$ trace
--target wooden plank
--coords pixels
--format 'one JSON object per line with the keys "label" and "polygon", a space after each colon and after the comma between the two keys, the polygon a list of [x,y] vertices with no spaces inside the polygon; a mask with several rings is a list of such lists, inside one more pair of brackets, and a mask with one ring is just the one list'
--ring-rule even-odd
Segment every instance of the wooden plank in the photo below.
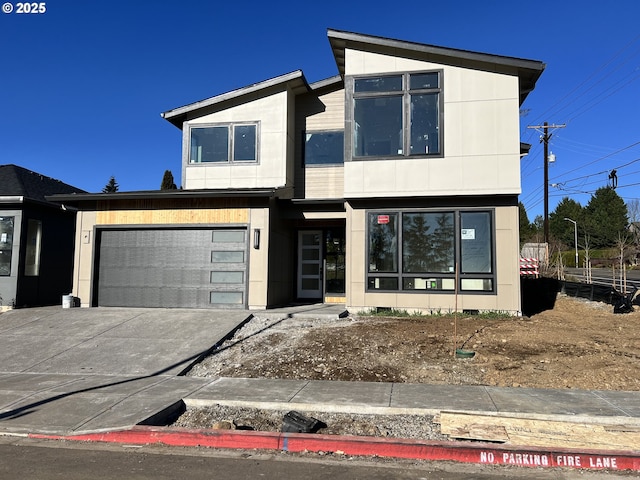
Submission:
{"label": "wooden plank", "polygon": [[162,210],[119,210],[101,211],[97,212],[96,223],[102,225],[120,225],[127,224],[131,225],[144,224],[152,225],[171,224],[239,224],[249,223],[249,212],[247,208],[228,208],[226,209],[176,209],[170,210],[166,209]]}
{"label": "wooden plank", "polygon": [[441,433],[456,438],[474,440],[500,442],[511,445],[548,447],[579,448],[602,450],[640,450],[640,434],[636,425],[622,425],[618,423],[605,423],[591,424],[576,422],[549,420],[532,419],[513,417],[471,414],[455,412],[440,412]]}

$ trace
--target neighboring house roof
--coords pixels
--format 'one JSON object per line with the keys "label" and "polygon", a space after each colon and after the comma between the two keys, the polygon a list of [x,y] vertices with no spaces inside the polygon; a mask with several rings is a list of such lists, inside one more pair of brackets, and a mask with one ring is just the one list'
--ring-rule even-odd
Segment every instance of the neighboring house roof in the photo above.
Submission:
{"label": "neighboring house roof", "polygon": [[524,102],[527,95],[533,90],[538,79],[545,68],[545,64],[539,61],[436,46],[369,35],[329,29],[328,34],[329,39],[340,75],[345,76],[345,49],[352,49],[408,58],[487,71],[517,75],[520,82],[520,105]]}
{"label": "neighboring house roof", "polygon": [[47,201],[45,197],[50,195],[59,194],[86,193],[85,191],[62,182],[61,181],[12,164],[0,165],[0,201],[8,201],[12,203],[28,200],[39,201],[43,202]]}
{"label": "neighboring house roof", "polygon": [[162,117],[181,129],[183,122],[191,118],[200,116],[229,107],[229,103],[241,101],[244,98],[249,99],[258,98],[261,94],[265,94],[271,90],[281,90],[287,87],[291,89],[294,93],[305,92],[309,90],[309,86],[301,70],[292,72],[244,87],[196,102],[161,113]]}

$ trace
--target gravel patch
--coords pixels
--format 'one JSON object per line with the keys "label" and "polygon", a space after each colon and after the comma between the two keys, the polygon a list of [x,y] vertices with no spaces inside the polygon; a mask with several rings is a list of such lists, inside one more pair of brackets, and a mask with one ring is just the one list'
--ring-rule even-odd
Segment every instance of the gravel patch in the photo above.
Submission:
{"label": "gravel patch", "polygon": [[[320,421],[327,426],[316,431],[317,434],[405,438],[429,440],[449,440],[447,436],[440,434],[440,426],[434,422],[434,417],[429,415],[386,415],[350,414],[307,411],[300,413]],[[258,409],[242,407],[235,407],[216,404],[209,407],[199,408],[190,408],[171,426],[180,428],[201,429],[249,430],[277,432],[282,431],[283,423],[283,418],[287,411]]]}

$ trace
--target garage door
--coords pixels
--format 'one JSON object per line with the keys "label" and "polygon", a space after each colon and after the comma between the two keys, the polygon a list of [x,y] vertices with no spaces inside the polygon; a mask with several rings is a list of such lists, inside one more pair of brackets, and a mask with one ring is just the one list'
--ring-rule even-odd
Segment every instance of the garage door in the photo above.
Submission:
{"label": "garage door", "polygon": [[186,229],[150,229],[102,230],[98,232],[98,261],[97,296],[93,304],[102,306],[206,308],[244,308],[246,304],[246,283],[247,236],[245,229]]}

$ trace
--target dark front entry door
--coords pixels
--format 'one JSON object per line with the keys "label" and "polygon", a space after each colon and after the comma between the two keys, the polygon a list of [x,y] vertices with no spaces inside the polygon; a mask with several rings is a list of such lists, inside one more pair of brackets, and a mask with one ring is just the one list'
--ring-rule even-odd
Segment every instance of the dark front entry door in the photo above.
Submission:
{"label": "dark front entry door", "polygon": [[345,227],[332,227],[319,230],[302,230],[298,232],[298,266],[297,297],[303,299],[321,299],[324,293],[328,296],[343,296],[345,292]]}

